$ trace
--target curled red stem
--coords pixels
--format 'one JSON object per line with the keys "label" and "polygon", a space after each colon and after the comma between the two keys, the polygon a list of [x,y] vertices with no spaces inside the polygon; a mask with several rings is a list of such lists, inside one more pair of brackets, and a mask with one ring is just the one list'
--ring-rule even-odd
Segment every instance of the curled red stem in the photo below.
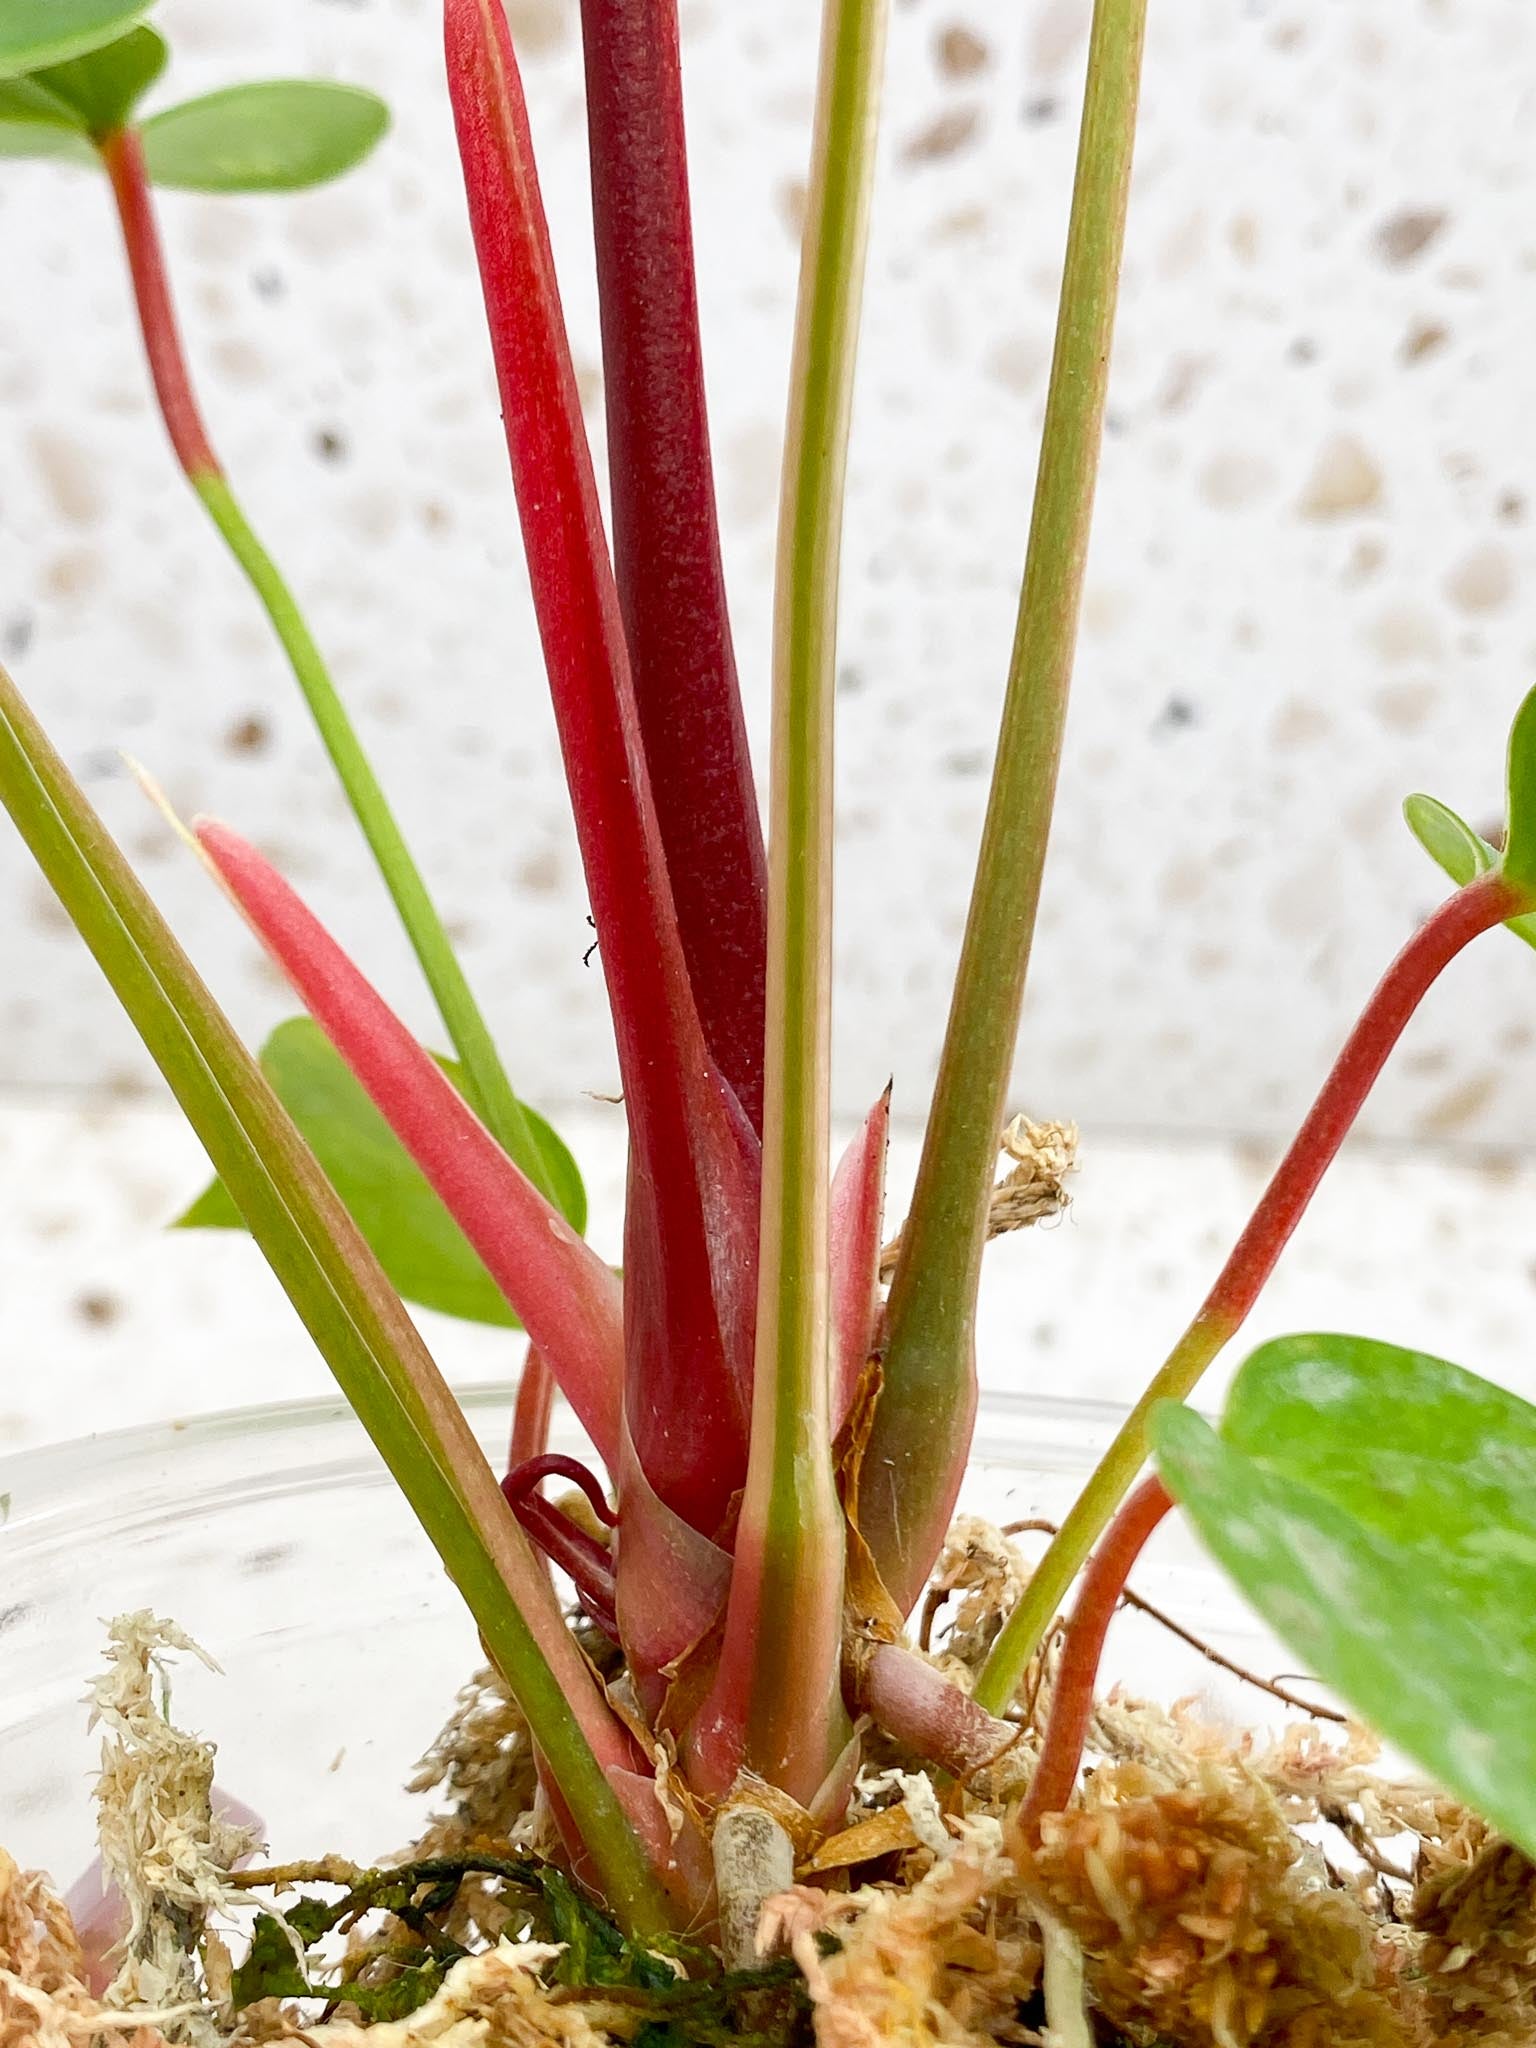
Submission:
{"label": "curled red stem", "polygon": [[613,1518],[595,1478],[575,1460],[554,1454],[535,1459],[507,1474],[500,1488],[522,1527],[542,1552],[571,1579],[582,1608],[613,1641],[618,1640],[612,1558],[608,1548],[557,1507],[542,1498],[535,1490],[543,1477],[563,1476],[576,1482],[602,1520],[611,1527]]}
{"label": "curled red stem", "polygon": [[562,1477],[576,1485],[586,1498],[598,1520],[609,1528],[616,1527],[617,1520],[595,1475],[580,1461],[565,1454],[545,1452],[523,1462],[510,1471],[503,1482],[503,1491],[513,1507],[548,1477]]}

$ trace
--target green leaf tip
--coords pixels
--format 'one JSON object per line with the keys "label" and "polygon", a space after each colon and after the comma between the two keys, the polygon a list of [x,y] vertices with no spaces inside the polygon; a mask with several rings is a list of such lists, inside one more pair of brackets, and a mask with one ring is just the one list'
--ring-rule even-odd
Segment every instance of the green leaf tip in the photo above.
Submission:
{"label": "green leaf tip", "polygon": [[1511,727],[1507,764],[1507,823],[1502,867],[1506,877],[1521,887],[1536,892],[1536,689],[1523,698]]}
{"label": "green leaf tip", "polygon": [[[476,1252],[325,1035],[309,1018],[294,1018],[277,1027],[260,1050],[261,1067],[391,1281],[405,1299],[459,1319],[515,1329],[518,1321]],[[556,1199],[576,1231],[586,1228],[586,1195],[575,1161],[556,1133],[530,1110],[524,1110],[537,1126],[544,1155],[556,1166]],[[176,1228],[243,1228],[243,1217],[222,1184],[215,1180],[177,1220]],[[439,1063],[461,1093],[466,1093],[462,1068],[442,1058]]]}
{"label": "green leaf tip", "polygon": [[1536,1407],[1446,1361],[1355,1336],[1310,1334],[1277,1339],[1251,1354],[1235,1380],[1220,1431],[1174,1402],[1155,1409],[1150,1425],[1159,1471],[1209,1549],[1289,1648],[1379,1731],[1527,1851],[1536,1852],[1536,1444]]}
{"label": "green leaf tip", "polygon": [[[1403,816],[1415,838],[1453,883],[1460,888],[1501,864],[1499,852],[1467,822],[1439,800],[1424,794],[1413,794],[1404,801]],[[1536,912],[1509,919],[1506,928],[1536,949]],[[1508,871],[1507,855],[1501,865]]]}
{"label": "green leaf tip", "polygon": [[147,11],[150,0],[0,0],[0,79],[9,79],[75,58],[115,38]]}
{"label": "green leaf tip", "polygon": [[254,83],[227,88],[164,110],[144,123],[143,143],[147,168],[153,183],[173,188],[218,193],[295,191],[328,182],[354,167],[370,154],[389,127],[389,113],[383,101],[364,88],[322,81],[291,80]]}

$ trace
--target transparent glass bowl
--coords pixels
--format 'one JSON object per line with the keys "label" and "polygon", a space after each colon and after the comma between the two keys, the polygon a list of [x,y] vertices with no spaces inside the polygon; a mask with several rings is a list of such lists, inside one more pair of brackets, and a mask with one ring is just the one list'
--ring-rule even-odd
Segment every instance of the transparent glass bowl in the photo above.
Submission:
{"label": "transparent glass bowl", "polygon": [[[218,1676],[183,1657],[173,1676],[173,1717],[217,1743],[219,1785],[263,1815],[276,1857],[383,1854],[414,1839],[425,1806],[402,1786],[479,1659],[475,1630],[363,1430],[342,1403],[324,1401],[251,1409],[91,1438],[0,1460],[0,1846],[67,1883],[93,1853],[89,1783],[97,1753],[81,1697],[100,1660],[106,1618],[142,1607],[174,1619],[222,1665]],[[998,1523],[1062,1514],[1122,1417],[1106,1405],[992,1396],[984,1399],[963,1507]],[[1134,1578],[1139,1589],[1228,1656],[1270,1675],[1284,1656],[1179,1527],[1165,1524]],[[1249,1727],[1274,1720],[1274,1702],[1224,1673],[1144,1616],[1125,1611],[1112,1629],[1105,1677],[1165,1702],[1197,1693],[1213,1718]],[[478,1387],[461,1398],[492,1460],[504,1454],[513,1389]]]}

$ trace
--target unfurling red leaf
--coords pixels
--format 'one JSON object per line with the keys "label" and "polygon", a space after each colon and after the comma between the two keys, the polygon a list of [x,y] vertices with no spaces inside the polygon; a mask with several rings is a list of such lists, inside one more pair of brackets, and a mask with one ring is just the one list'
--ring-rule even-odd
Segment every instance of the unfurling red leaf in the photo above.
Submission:
{"label": "unfurling red leaf", "polygon": [[1378,1730],[1531,1854],[1536,1846],[1536,1407],[1442,1360],[1349,1335],[1304,1335],[1277,1340],[1258,1349],[1239,1371],[1219,1433],[1191,1411],[1171,1402],[1154,1411],[1152,1433],[1160,1472],[1207,1545],[1286,1644]]}
{"label": "unfurling red leaf", "polygon": [[193,833],[208,862],[430,1182],[506,1293],[610,1470],[617,1463],[623,1348],[621,1297],[615,1276],[485,1129],[442,1071],[269,862],[227,828],[207,819],[194,822]]}
{"label": "unfurling red leaf", "polygon": [[[1406,799],[1403,807],[1405,819],[1416,839],[1454,883],[1461,887],[1500,864],[1500,854],[1464,820],[1438,800],[1420,793]],[[1536,948],[1536,913],[1507,920],[1507,928],[1530,945]]]}
{"label": "unfurling red leaf", "polygon": [[[395,1287],[408,1301],[470,1321],[516,1328],[517,1318],[476,1252],[325,1035],[306,1017],[280,1024],[260,1051],[262,1068]],[[558,1166],[560,1206],[575,1230],[585,1229],[585,1192],[573,1158],[550,1126],[535,1118],[549,1158]],[[177,1221],[188,1228],[243,1228],[240,1212],[221,1184],[215,1181]],[[455,1063],[441,1058],[438,1064],[463,1094],[463,1074]]]}
{"label": "unfurling red leaf", "polygon": [[891,1097],[889,1084],[849,1145],[832,1181],[829,1211],[829,1272],[832,1362],[832,1428],[835,1435],[846,1421],[875,1343],[880,1303],[878,1280]]}
{"label": "unfurling red leaf", "polygon": [[7,0],[0,8],[0,78],[8,78],[79,55],[118,35],[147,10],[148,0]]}
{"label": "unfurling red leaf", "polygon": [[331,181],[364,160],[385,133],[390,116],[379,97],[358,87],[321,81],[272,81],[228,88],[167,109],[143,124],[143,145],[149,176],[157,185],[209,192],[273,192],[297,190]]}
{"label": "unfurling red leaf", "polygon": [[169,54],[162,36],[142,24],[126,34],[79,57],[31,74],[24,82],[50,96],[87,137],[100,138],[123,126],[144,94],[164,70]]}

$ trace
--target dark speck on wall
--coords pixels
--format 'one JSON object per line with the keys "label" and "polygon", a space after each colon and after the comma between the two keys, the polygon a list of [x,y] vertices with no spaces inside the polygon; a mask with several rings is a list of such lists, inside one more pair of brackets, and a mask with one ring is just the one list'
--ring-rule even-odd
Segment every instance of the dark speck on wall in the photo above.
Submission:
{"label": "dark speck on wall", "polygon": [[123,1306],[116,1296],[105,1291],[89,1291],[76,1298],[75,1309],[81,1320],[92,1326],[104,1328],[113,1324],[120,1318]]}
{"label": "dark speck on wall", "polygon": [[32,644],[35,636],[35,620],[29,613],[17,613],[8,618],[0,630],[0,644],[7,659],[18,660],[25,656]]}
{"label": "dark speck on wall", "polygon": [[1150,730],[1155,737],[1192,727],[1198,722],[1198,708],[1192,700],[1174,694],[1169,698],[1152,723]]}
{"label": "dark speck on wall", "polygon": [[230,753],[245,755],[259,754],[266,751],[271,741],[271,729],[267,721],[258,715],[251,714],[235,722],[226,732],[224,745]]}
{"label": "dark speck on wall", "polygon": [[344,461],[348,454],[348,446],[344,436],[334,428],[325,427],[316,430],[313,436],[314,451],[321,460],[330,464],[338,464]]}

